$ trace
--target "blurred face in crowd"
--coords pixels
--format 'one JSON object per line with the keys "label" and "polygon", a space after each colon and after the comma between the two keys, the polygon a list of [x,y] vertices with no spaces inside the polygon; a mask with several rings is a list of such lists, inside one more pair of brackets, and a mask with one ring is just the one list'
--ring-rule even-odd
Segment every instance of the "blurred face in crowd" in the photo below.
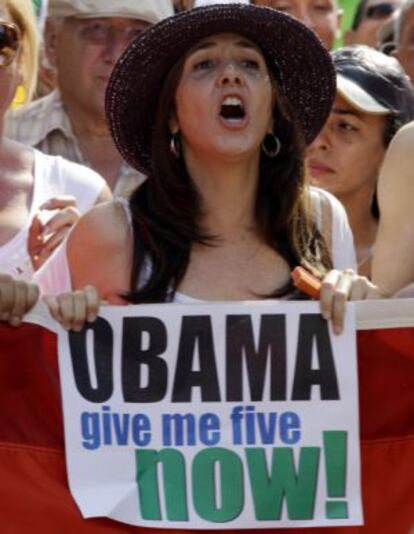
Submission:
{"label": "blurred face in crowd", "polygon": [[414,4],[413,7],[408,10],[404,18],[404,21],[401,30],[400,39],[395,52],[395,55],[398,59],[409,76],[412,82],[414,82]]}
{"label": "blurred face in crowd", "polygon": [[321,40],[327,49],[331,49],[338,34],[341,22],[341,13],[338,7],[337,0],[255,0],[253,3],[260,6],[268,6],[293,16],[298,19],[315,32]]}
{"label": "blurred face in crowd", "polygon": [[364,190],[369,194],[374,193],[380,167],[385,154],[385,150],[382,138],[386,120],[385,115],[376,115],[364,113],[355,109],[349,104],[341,96],[337,95],[333,109],[322,131],[308,149],[307,154],[307,168],[313,184],[327,190],[342,200],[356,193]]}
{"label": "blurred face in crowd", "polygon": [[9,23],[15,23],[5,7],[0,5],[0,41],[1,45],[0,54],[0,116],[3,116],[9,107],[14,97],[18,85],[23,82],[20,64],[20,51],[19,30],[15,31],[16,26],[11,28],[6,25]]}
{"label": "blurred face in crowd", "polygon": [[243,158],[259,157],[261,144],[267,132],[271,131],[273,123],[272,117],[273,89],[266,63],[260,50],[250,41],[240,36],[232,34],[218,34],[201,41],[190,53],[184,63],[182,74],[176,91],[174,116],[170,121],[170,129],[172,133],[180,132],[187,161],[208,157],[218,157],[231,160]]}
{"label": "blurred face in crowd", "polygon": [[147,27],[149,23],[136,19],[115,17],[111,18],[79,18],[71,17],[56,22],[50,21],[46,29],[46,51],[50,61],[57,69],[58,83],[65,105],[69,108],[73,106],[86,112],[95,114],[104,120],[104,101],[107,84],[113,68],[118,58],[129,43]]}
{"label": "blurred face in crowd", "polygon": [[362,14],[361,22],[357,28],[346,33],[345,42],[347,45],[354,44],[365,44],[369,46],[376,47],[378,44],[378,32],[383,25],[390,20],[393,14],[402,4],[404,0],[368,0]]}

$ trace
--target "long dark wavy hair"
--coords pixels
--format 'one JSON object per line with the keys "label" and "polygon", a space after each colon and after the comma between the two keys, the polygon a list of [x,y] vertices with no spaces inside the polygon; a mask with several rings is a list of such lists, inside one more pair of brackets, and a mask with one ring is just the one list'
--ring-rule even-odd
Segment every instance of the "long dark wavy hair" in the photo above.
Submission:
{"label": "long dark wavy hair", "polygon": [[[130,199],[133,230],[133,261],[130,279],[130,291],[125,297],[130,303],[155,303],[171,301],[187,269],[193,242],[215,247],[215,236],[207,235],[200,226],[200,215],[202,211],[202,199],[193,181],[189,175],[183,157],[175,157],[170,150],[171,134],[169,128],[169,119],[175,107],[175,94],[182,72],[184,59],[174,66],[167,76],[160,95],[152,139],[152,172],[144,183],[134,191]],[[310,215],[309,195],[304,182],[304,156],[305,144],[301,132],[293,119],[287,99],[280,94],[274,81],[275,103],[273,111],[274,121],[274,131],[281,143],[281,150],[276,158],[269,158],[262,152],[260,157],[259,180],[255,211],[257,226],[265,242],[285,259],[291,268],[302,265],[321,275],[332,267],[331,257],[324,239]],[[293,288],[290,282],[283,287],[276,287],[273,293],[262,297],[284,297],[292,294]]]}

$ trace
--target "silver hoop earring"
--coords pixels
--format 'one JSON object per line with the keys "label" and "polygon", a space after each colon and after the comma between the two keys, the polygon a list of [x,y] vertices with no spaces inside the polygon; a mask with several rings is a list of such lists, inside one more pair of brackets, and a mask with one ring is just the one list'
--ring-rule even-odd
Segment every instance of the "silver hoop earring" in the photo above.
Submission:
{"label": "silver hoop earring", "polygon": [[179,131],[171,135],[170,144],[170,150],[174,157],[178,159],[181,155],[181,147]]}
{"label": "silver hoop earring", "polygon": [[273,133],[268,133],[265,137],[262,143],[261,147],[264,154],[270,158],[276,157],[279,153],[281,149],[281,143],[278,137]]}

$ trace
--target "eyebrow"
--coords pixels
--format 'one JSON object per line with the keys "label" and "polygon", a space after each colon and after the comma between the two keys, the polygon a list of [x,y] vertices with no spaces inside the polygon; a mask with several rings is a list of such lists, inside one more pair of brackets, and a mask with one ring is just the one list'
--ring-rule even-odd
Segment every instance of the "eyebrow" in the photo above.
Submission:
{"label": "eyebrow", "polygon": [[339,115],[349,115],[354,116],[358,118],[360,118],[361,115],[362,114],[357,111],[341,108],[335,107],[331,110],[333,111],[331,112]]}

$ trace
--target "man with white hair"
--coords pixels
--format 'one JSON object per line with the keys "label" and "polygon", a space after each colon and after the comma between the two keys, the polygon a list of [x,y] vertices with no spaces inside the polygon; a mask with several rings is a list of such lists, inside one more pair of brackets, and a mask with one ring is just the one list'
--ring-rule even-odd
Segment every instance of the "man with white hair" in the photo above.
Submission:
{"label": "man with white hair", "polygon": [[49,9],[45,32],[45,52],[50,63],[55,67],[59,89],[25,107],[13,112],[8,119],[6,129],[8,136],[37,148],[46,153],[62,156],[73,161],[88,165],[103,176],[115,195],[127,195],[143,180],[143,176],[126,164],[116,148],[106,122],[104,104],[106,87],[114,65],[127,45],[140,33],[149,26],[173,14],[172,0],[49,0]]}

